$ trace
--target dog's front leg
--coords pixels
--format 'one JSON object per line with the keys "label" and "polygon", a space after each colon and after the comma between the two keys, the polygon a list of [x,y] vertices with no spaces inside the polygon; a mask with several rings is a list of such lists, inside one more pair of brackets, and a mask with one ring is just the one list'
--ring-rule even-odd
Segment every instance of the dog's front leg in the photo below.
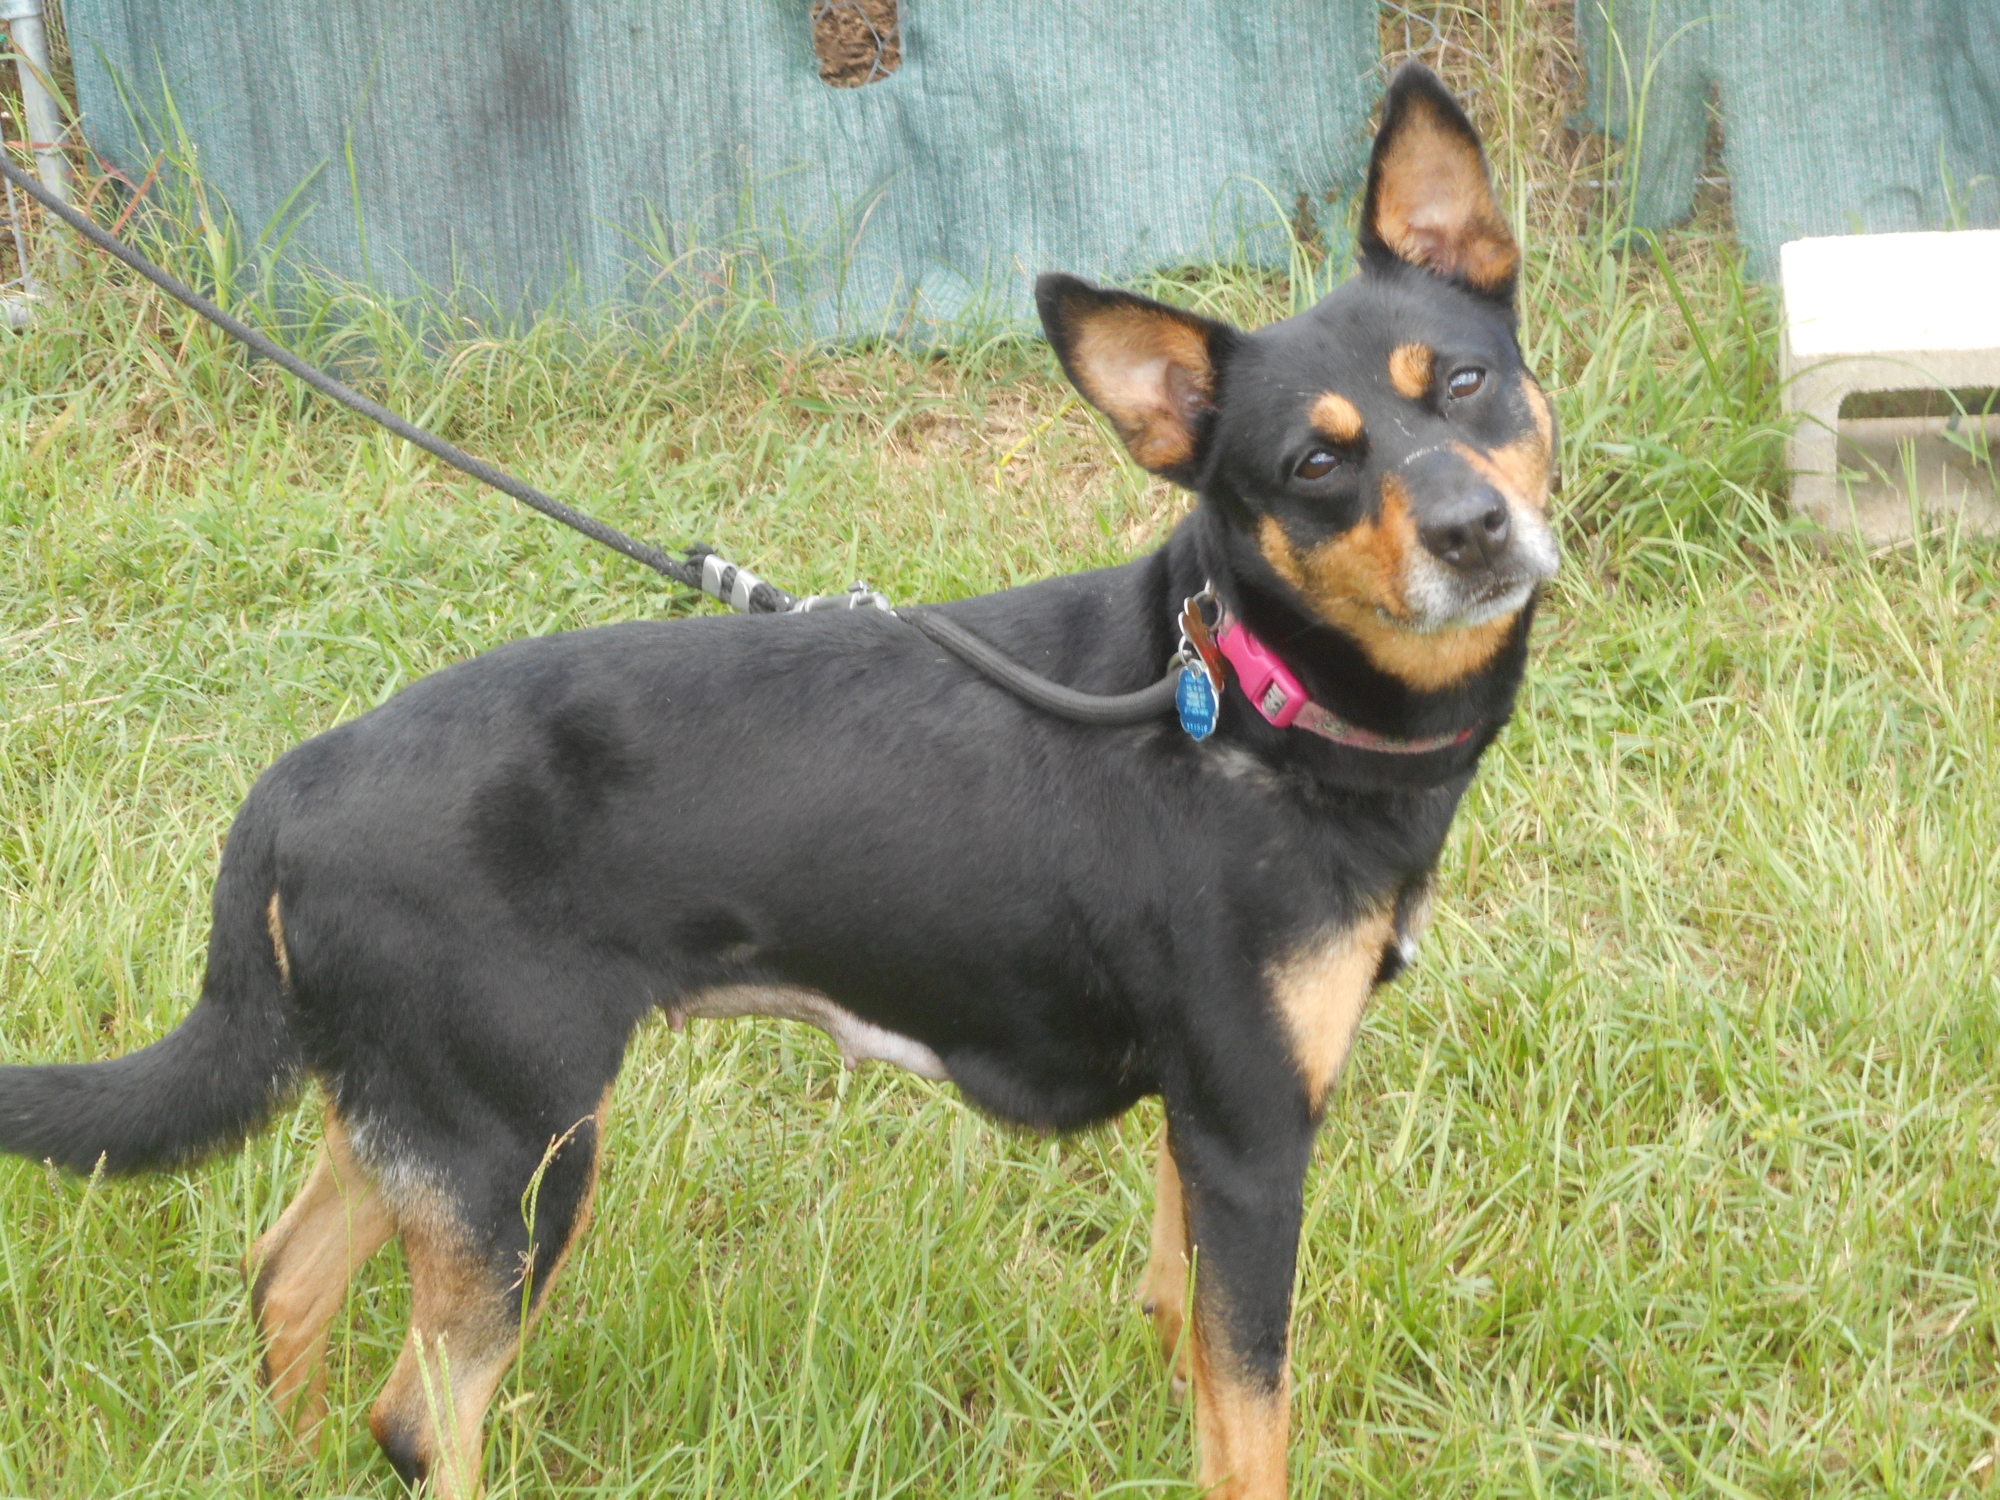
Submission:
{"label": "dog's front leg", "polygon": [[1195,1394],[1199,1479],[1211,1500],[1282,1500],[1286,1492],[1289,1320],[1305,1170],[1311,1146],[1311,1124],[1301,1099],[1296,1129],[1242,1131],[1243,1122],[1169,1110],[1169,1143],[1179,1178],[1194,1266],[1193,1326],[1188,1337]]}
{"label": "dog's front leg", "polygon": [[1186,1215],[1179,1178],[1166,1132],[1163,1128],[1158,1146],[1155,1173],[1156,1190],[1148,1262],[1140,1283],[1138,1298],[1142,1310],[1151,1318],[1162,1355],[1171,1369],[1170,1389],[1177,1400],[1184,1394],[1191,1377],[1191,1352],[1184,1337],[1188,1267]]}

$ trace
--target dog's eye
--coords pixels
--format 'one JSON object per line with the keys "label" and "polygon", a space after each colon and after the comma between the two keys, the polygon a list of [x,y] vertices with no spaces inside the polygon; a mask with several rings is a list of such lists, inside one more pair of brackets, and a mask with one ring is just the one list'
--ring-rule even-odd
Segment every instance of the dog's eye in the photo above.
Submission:
{"label": "dog's eye", "polygon": [[1447,380],[1446,385],[1449,395],[1454,398],[1462,398],[1472,395],[1482,387],[1486,371],[1476,367],[1468,367],[1454,372]]}
{"label": "dog's eye", "polygon": [[1328,449],[1316,448],[1307,454],[1294,470],[1297,478],[1310,481],[1323,478],[1340,464],[1339,455]]}

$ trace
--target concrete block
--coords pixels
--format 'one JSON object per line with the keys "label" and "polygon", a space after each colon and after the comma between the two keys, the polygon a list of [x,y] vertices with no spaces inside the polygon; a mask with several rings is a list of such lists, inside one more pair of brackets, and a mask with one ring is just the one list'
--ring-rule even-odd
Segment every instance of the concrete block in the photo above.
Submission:
{"label": "concrete block", "polygon": [[1840,420],[1841,401],[1854,393],[2000,388],[2000,230],[1831,237],[1791,241],[1779,250],[1785,319],[1780,357],[1784,408],[1794,419],[1787,451],[1793,509],[1829,528],[1878,546],[1957,523],[1974,533],[2000,534],[2000,486],[1996,486],[1994,458],[2000,415],[1885,417]]}

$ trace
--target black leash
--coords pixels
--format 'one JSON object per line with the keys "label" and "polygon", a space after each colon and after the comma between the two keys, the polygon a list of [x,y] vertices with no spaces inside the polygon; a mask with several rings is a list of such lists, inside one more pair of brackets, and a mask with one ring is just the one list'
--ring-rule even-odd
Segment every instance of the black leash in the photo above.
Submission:
{"label": "black leash", "polygon": [[1105,726],[1127,725],[1155,720],[1173,711],[1181,668],[1177,659],[1165,677],[1145,688],[1123,695],[1095,695],[1072,689],[1028,671],[987,642],[942,615],[925,610],[897,610],[896,615],[982,673],[1027,702],[1054,715],[1077,722]]}
{"label": "black leash", "polygon": [[691,589],[707,593],[744,613],[789,613],[834,608],[877,607],[905,621],[988,677],[1034,705],[1060,717],[1098,725],[1132,724],[1157,718],[1173,707],[1178,664],[1161,681],[1133,694],[1102,696],[1078,692],[1032,673],[977,636],[930,610],[894,611],[883,597],[857,585],[845,594],[800,599],[697,544],[681,560],[625,534],[490,465],[412,423],[298,357],[198,293],[48,191],[39,181],[20,171],[0,151],[0,174],[96,247],[126,264],[147,280],[246,346],[254,354],[273,362],[315,390],[490,487]]}

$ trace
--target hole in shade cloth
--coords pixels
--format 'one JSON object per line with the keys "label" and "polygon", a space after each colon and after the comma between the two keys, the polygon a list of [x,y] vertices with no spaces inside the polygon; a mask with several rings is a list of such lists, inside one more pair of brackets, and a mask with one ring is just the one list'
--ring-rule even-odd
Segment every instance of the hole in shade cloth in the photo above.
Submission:
{"label": "hole in shade cloth", "polygon": [[812,0],[810,14],[813,43],[820,79],[831,87],[857,88],[889,76],[900,67],[902,56],[897,0]]}

